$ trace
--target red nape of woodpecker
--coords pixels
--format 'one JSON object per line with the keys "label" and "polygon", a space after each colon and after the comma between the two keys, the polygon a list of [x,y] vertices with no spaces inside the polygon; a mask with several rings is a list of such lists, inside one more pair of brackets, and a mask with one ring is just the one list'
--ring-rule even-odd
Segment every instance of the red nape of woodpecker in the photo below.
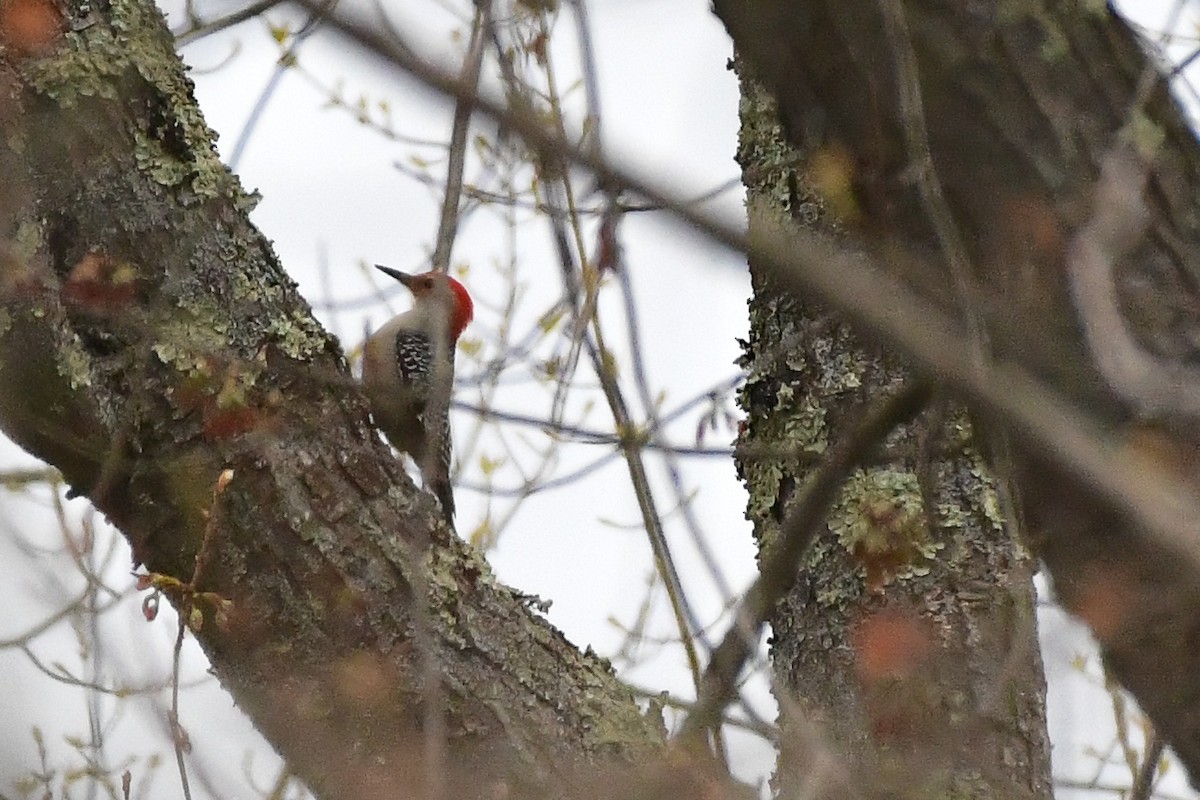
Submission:
{"label": "red nape of woodpecker", "polygon": [[406,285],[413,297],[413,308],[392,319],[368,338],[364,346],[362,382],[376,424],[395,448],[412,456],[420,469],[425,486],[439,499],[447,521],[453,526],[454,502],[450,480],[451,447],[449,408],[454,376],[454,358],[456,341],[473,317],[473,303],[463,284],[442,272],[429,272],[413,275],[377,265],[378,269]]}

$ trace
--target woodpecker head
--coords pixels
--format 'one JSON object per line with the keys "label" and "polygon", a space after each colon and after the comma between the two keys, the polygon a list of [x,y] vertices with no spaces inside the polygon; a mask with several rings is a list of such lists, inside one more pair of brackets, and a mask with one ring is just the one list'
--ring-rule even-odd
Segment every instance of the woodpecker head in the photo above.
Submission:
{"label": "woodpecker head", "polygon": [[473,317],[473,303],[467,290],[459,281],[442,272],[432,271],[414,275],[377,264],[376,268],[400,282],[409,289],[413,296],[415,305],[419,306],[431,303],[446,309],[448,313],[449,332],[456,341]]}

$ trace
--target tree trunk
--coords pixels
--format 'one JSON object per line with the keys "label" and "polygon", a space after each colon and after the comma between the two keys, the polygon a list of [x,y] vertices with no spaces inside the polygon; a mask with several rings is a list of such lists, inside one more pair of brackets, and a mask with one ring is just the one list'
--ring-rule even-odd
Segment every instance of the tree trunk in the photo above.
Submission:
{"label": "tree trunk", "polygon": [[[1200,217],[1194,211],[1200,187],[1200,149],[1165,83],[1125,22],[1099,3],[1069,0],[1040,3],[943,3],[926,0],[842,0],[727,2],[715,3],[742,56],[776,96],[788,138],[807,156],[806,171],[836,202],[840,223],[873,257],[957,314],[986,359],[1019,361],[1114,432],[1123,448],[1152,453],[1159,463],[1193,480],[1198,416],[1197,333],[1200,329]],[[1030,443],[1016,440],[999,467],[1015,484],[1019,510],[1063,602],[1093,626],[1108,665],[1139,702],[1196,780],[1200,770],[1200,586],[1193,561],[1179,557],[1190,544],[1166,545],[1071,474],[1053,466]]]}
{"label": "tree trunk", "polygon": [[[603,660],[577,652],[518,596],[494,581],[485,563],[441,524],[434,503],[414,486],[372,428],[337,344],[321,328],[247,215],[254,202],[218,159],[160,14],[150,1],[10,0],[0,5],[0,424],[15,441],[55,466],[126,534],[138,562],[207,596],[158,580],[193,625],[219,679],[296,772],[323,798],[421,797],[442,782],[446,797],[496,796],[520,783],[550,787],[569,770],[610,760],[624,764],[655,752],[662,739]],[[228,486],[217,492],[218,475],[233,470]]]}
{"label": "tree trunk", "polygon": [[[940,398],[922,417],[890,437],[875,460],[850,476],[824,527],[811,546],[796,583],[772,618],[772,658],[784,734],[776,786],[787,796],[836,797],[839,783],[849,796],[895,793],[900,786],[913,797],[944,796],[1049,799],[1049,749],[1044,712],[1045,689],[1036,637],[1031,564],[1002,521],[998,496],[963,411]],[[897,358],[857,337],[839,315],[784,292],[752,261],[751,333],[744,358],[750,373],[742,399],[749,418],[739,449],[750,500],[749,512],[764,556],[769,554],[789,504],[813,469],[821,467],[821,452],[852,429],[868,400],[893,391],[912,376]],[[822,226],[827,218],[826,203],[804,173],[805,159],[783,139],[774,102],[743,69],[740,161],[747,186],[751,228],[786,218],[791,225]],[[845,758],[848,770],[835,776],[821,770],[811,730],[814,725]]]}

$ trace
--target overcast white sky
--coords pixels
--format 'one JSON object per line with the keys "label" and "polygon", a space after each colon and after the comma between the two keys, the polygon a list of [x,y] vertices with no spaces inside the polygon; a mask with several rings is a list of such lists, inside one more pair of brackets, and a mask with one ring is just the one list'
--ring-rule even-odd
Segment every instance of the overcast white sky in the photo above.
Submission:
{"label": "overcast white sky", "polygon": [[[376,262],[414,270],[426,259],[436,229],[437,197],[394,165],[437,156],[435,151],[385,139],[344,110],[330,107],[328,94],[291,71],[284,76],[240,149],[236,167],[245,186],[263,193],[253,221],[272,239],[282,262],[348,350],[391,312],[372,297],[375,285],[387,288],[396,311],[404,301],[362,267]],[[696,196],[736,178],[737,83],[726,67],[731,45],[704,0],[594,0],[589,4],[599,72],[605,150],[608,157]],[[526,500],[487,558],[505,582],[554,602],[547,616],[577,644],[613,655],[624,637],[619,627],[635,625],[653,566],[623,461],[614,459],[586,479]],[[745,335],[749,283],[742,257],[716,248],[659,213],[630,215],[621,228],[626,268],[635,288],[650,380],[666,411],[736,375],[737,337]],[[279,51],[263,20],[254,20],[184,48],[207,121],[219,134],[222,157],[231,158],[275,69]],[[62,605],[77,587],[53,588],[50,578],[70,573],[46,498],[0,495],[0,601],[8,612],[0,625],[0,640],[25,629],[29,621]],[[0,795],[37,764],[29,726],[42,725],[55,764],[73,764],[64,735],[87,736],[82,691],[52,683],[32,668],[21,650],[0,649]],[[406,136],[435,140],[448,136],[450,106],[336,35],[318,32],[298,52],[304,71],[351,99],[387,100],[395,128]],[[708,547],[716,552],[725,580],[738,592],[754,576],[754,546],[743,513],[746,498],[728,459],[684,459],[684,476]],[[255,736],[189,646],[188,676],[199,685],[185,693],[182,718],[194,738],[197,765],[208,765],[220,795],[248,796],[244,775],[219,765],[244,765]],[[143,622],[135,597],[102,619],[106,684],[141,685],[167,679],[174,617],[168,610],[153,625]],[[1052,722],[1058,773],[1090,776],[1081,743],[1106,746],[1107,697],[1083,680],[1056,680]],[[471,335],[487,343],[501,324],[494,309],[503,287],[495,268],[508,254],[508,238],[496,214],[480,213],[464,224],[453,260],[471,266],[468,279],[480,307]],[[102,700],[103,719],[111,720],[112,764],[129,753],[144,772],[150,751],[167,758],[153,784],[155,798],[179,796],[160,708],[144,697],[119,703]],[[526,294],[520,317],[529,326],[559,292],[558,272],[544,220],[525,218],[515,250]],[[429,1],[405,3],[392,19],[427,52],[457,63],[452,30],[464,30],[450,11],[471,4]],[[688,593],[706,625],[720,616],[720,597],[677,513],[667,527]],[[679,647],[645,645],[625,675],[637,685],[689,695],[691,686]],[[1071,658],[1088,647],[1084,633],[1053,613],[1042,619],[1047,661],[1054,675],[1063,675]],[[497,408],[535,416],[546,414],[550,398],[543,387],[513,379],[495,396]],[[66,625],[36,640],[33,650],[47,662],[79,665],[78,644]],[[732,748],[739,775],[752,780],[769,774],[773,759],[768,747],[737,737]],[[579,70],[569,16],[551,52],[566,87]],[[626,353],[619,291],[606,289],[602,310],[617,353]],[[459,488],[459,530],[469,533],[486,513],[482,495]],[[579,446],[563,451],[555,474],[565,474],[606,454],[601,448]],[[670,638],[674,627],[659,590],[648,623],[648,636]],[[274,777],[273,755],[260,745],[247,769],[263,787]],[[587,397],[597,402],[586,424],[603,430],[609,417],[595,391],[581,393],[571,409],[582,415]],[[673,442],[691,445],[700,415],[693,412],[668,429]],[[120,542],[107,573],[117,586],[127,586],[128,556]],[[722,193],[713,205],[732,217],[741,215],[740,189]],[[672,498],[660,460],[649,464],[665,512]],[[267,14],[272,23],[299,26],[302,15],[283,7]],[[324,302],[362,300],[336,315],[321,310]],[[774,715],[760,683],[754,693],[761,713]],[[15,546],[18,534],[42,549],[31,556]],[[1165,14],[1147,2],[1143,19],[1152,25]],[[727,445],[733,432],[720,428],[707,444]],[[0,451],[13,465],[31,460],[11,448]],[[199,6],[205,16],[233,6],[213,2]],[[480,481],[477,463],[465,469],[465,481]],[[518,479],[501,471],[497,484],[512,487]],[[471,423],[461,415],[455,419],[459,438]],[[83,501],[71,502],[71,515],[82,515]]]}

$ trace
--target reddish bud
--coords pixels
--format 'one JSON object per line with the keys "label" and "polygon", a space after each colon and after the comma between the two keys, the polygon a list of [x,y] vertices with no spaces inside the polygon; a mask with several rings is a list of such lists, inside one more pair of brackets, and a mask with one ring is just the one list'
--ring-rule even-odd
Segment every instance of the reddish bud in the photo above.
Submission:
{"label": "reddish bud", "polygon": [[64,285],[63,294],[68,302],[95,312],[104,312],[122,309],[134,299],[136,288],[136,272],[129,264],[120,264],[102,253],[93,252],[85,255],[75,264]]}
{"label": "reddish bud", "polygon": [[147,622],[152,622],[157,618],[159,607],[159,593],[156,592],[145,597],[142,603],[142,612]]}

